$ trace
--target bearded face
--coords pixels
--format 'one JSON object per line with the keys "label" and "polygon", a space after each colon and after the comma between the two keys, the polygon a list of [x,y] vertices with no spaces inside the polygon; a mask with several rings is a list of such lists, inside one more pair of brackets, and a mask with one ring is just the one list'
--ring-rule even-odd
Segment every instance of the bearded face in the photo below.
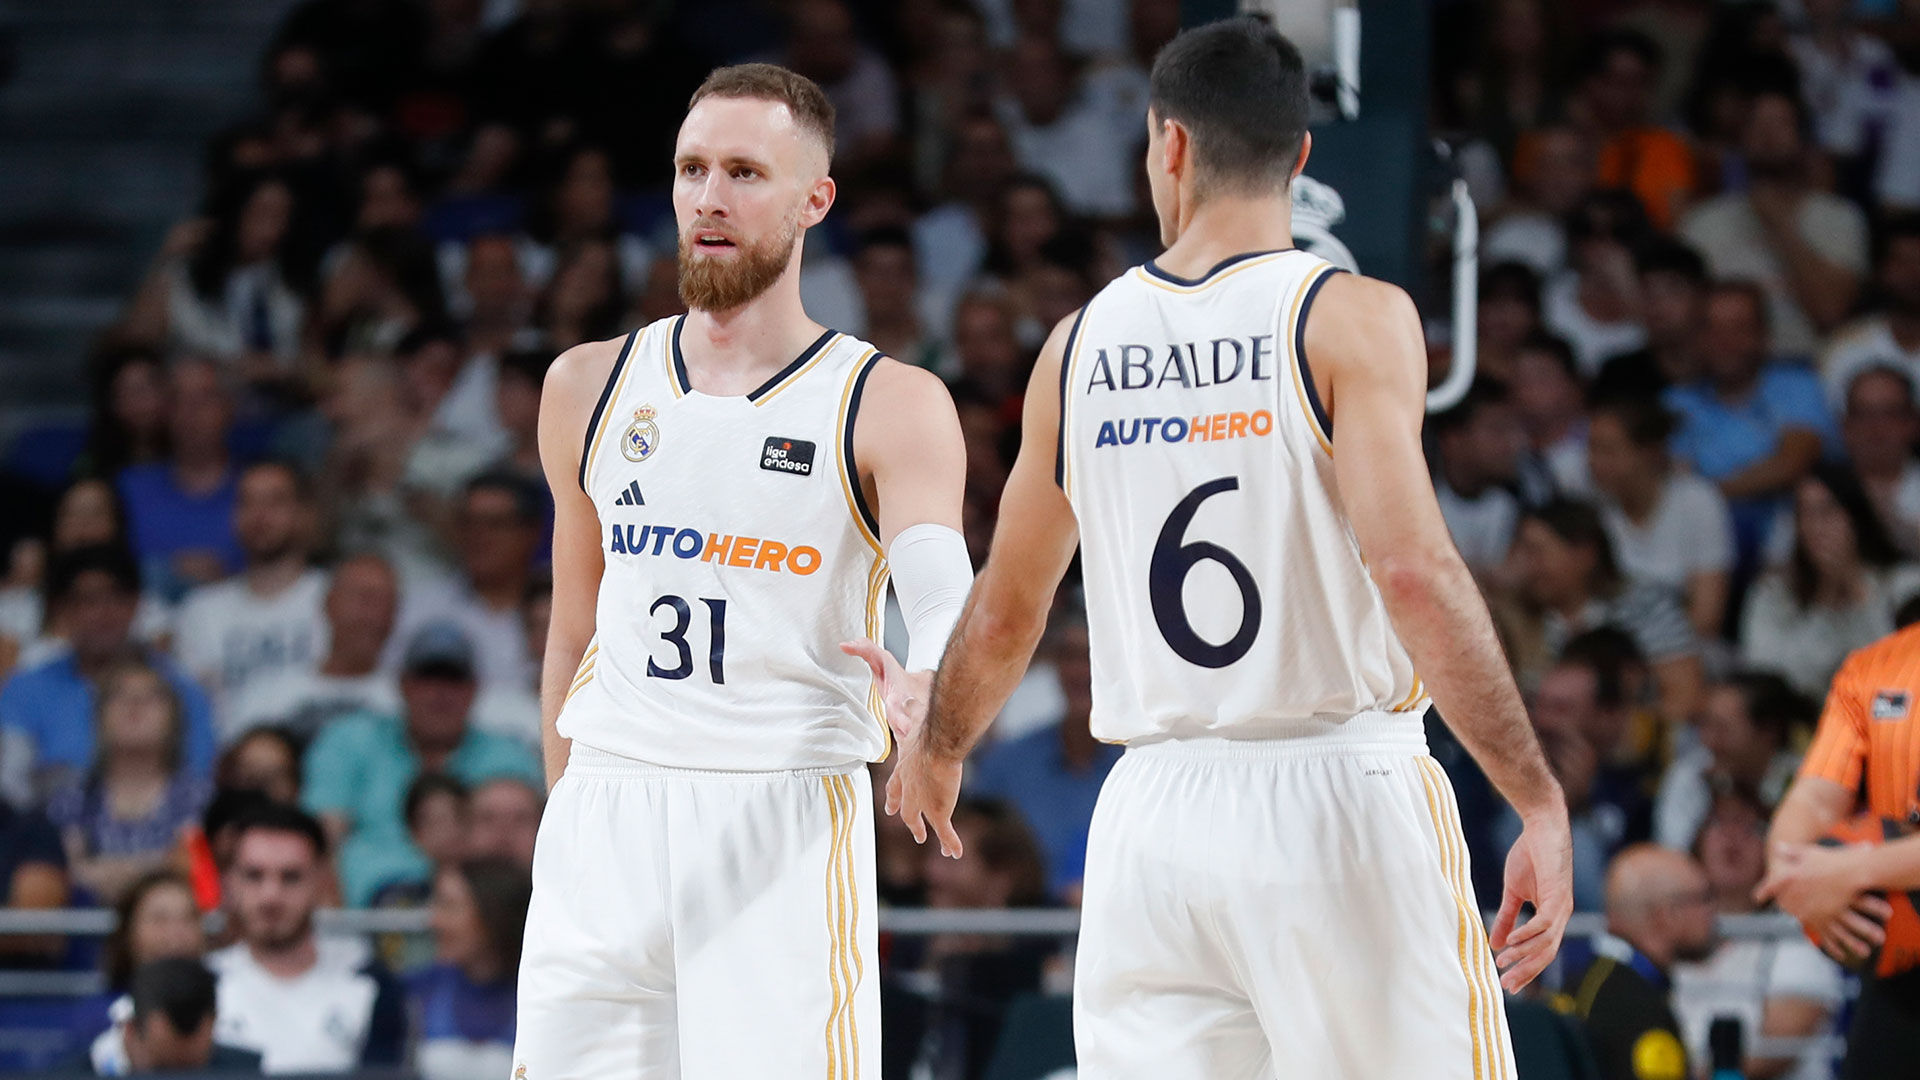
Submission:
{"label": "bearded face", "polygon": [[798,223],[790,216],[775,232],[757,239],[740,236],[727,224],[709,219],[698,219],[679,235],[678,274],[680,299],[692,310],[725,311],[739,308],[763,294],[782,276],[792,259],[800,234]]}

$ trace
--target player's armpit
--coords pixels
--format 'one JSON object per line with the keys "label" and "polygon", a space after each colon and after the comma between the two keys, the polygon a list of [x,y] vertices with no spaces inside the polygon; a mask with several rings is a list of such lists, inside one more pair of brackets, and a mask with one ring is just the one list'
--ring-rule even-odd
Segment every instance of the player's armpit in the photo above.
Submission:
{"label": "player's armpit", "polygon": [[882,546],[887,548],[899,533],[917,524],[938,524],[960,530],[966,471],[965,444],[953,402],[944,384],[931,372],[882,357],[868,377],[854,422],[854,458],[879,520]]}
{"label": "player's armpit", "polygon": [[552,567],[552,611],[541,681],[542,747],[549,787],[558,780],[567,759],[567,746],[555,729],[555,722],[582,657],[594,633],[598,589],[604,566],[598,512],[579,482],[591,418],[624,342],[615,341],[582,344],[564,352],[549,369],[543,387],[538,428],[539,453],[555,507]]}

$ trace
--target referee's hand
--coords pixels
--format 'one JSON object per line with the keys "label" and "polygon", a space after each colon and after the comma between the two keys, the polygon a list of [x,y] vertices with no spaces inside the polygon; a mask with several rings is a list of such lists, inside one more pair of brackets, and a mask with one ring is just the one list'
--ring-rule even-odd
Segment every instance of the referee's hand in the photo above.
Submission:
{"label": "referee's hand", "polygon": [[[1556,804],[1553,811],[1528,819],[1505,864],[1504,897],[1489,936],[1505,991],[1516,994],[1543,971],[1556,955],[1573,908],[1570,828],[1564,805]],[[1533,904],[1533,916],[1516,928],[1516,924],[1523,903]]]}

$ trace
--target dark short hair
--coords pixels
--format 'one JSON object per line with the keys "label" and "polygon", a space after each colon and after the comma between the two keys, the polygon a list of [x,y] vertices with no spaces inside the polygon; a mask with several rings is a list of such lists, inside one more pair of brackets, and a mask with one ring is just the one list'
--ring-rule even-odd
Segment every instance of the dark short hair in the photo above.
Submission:
{"label": "dark short hair", "polygon": [[1673,414],[1654,396],[1618,393],[1601,397],[1592,403],[1591,409],[1594,416],[1608,415],[1620,423],[1630,441],[1640,447],[1664,447],[1676,429],[1677,421]]}
{"label": "dark short hair", "polygon": [[47,594],[50,604],[57,604],[67,599],[80,578],[90,573],[102,573],[109,577],[119,592],[130,597],[138,597],[142,586],[140,567],[134,556],[123,546],[102,544],[85,546],[55,555],[49,566],[47,580]]}
{"label": "dark short hair", "polygon": [[897,225],[881,225],[866,229],[857,236],[855,242],[856,253],[863,253],[870,250],[885,248],[902,249],[912,253],[914,246],[911,232],[905,227]]}
{"label": "dark short hair", "polygon": [[325,831],[317,819],[299,808],[263,800],[234,821],[236,846],[248,833],[259,831],[296,835],[308,841],[318,861],[327,858],[329,848]]}
{"label": "dark short hair", "polygon": [[313,492],[313,486],[311,478],[304,468],[292,458],[280,456],[272,456],[251,463],[242,468],[240,475],[243,479],[248,475],[261,470],[276,470],[284,472],[292,482],[296,499],[303,503],[309,501]]}
{"label": "dark short hair", "polygon": [[216,979],[199,959],[179,957],[169,957],[154,960],[136,969],[131,976],[129,991],[136,1023],[156,1014],[163,1016],[176,1033],[185,1034],[195,1031],[213,1019],[216,1009]]}
{"label": "dark short hair", "polygon": [[482,491],[498,491],[509,495],[513,501],[515,514],[523,524],[538,524],[542,516],[542,499],[538,485],[519,474],[503,468],[496,468],[485,471],[467,482],[463,494],[469,497]]}
{"label": "dark short hair", "polygon": [[205,836],[212,840],[225,830],[249,819],[261,807],[274,805],[273,800],[263,792],[254,788],[222,788],[216,790],[201,817],[201,827]]}
{"label": "dark short hair", "polygon": [[1628,704],[1626,697],[1627,675],[1634,669],[1646,667],[1645,656],[1631,635],[1616,626],[1600,626],[1575,636],[1564,644],[1556,663],[1563,665],[1582,667],[1592,672],[1595,678],[1596,704],[1603,708],[1612,709]]}
{"label": "dark short hair", "polygon": [[1660,70],[1664,59],[1660,46],[1652,37],[1636,29],[1623,27],[1610,30],[1595,37],[1584,52],[1579,77],[1584,81],[1602,73],[1615,56],[1622,53],[1630,54],[1656,73]]}
{"label": "dark short hair", "polygon": [[1876,267],[1888,257],[1897,241],[1920,240],[1920,212],[1904,211],[1887,215],[1873,234]]}
{"label": "dark short hair", "polygon": [[689,110],[708,97],[755,99],[771,101],[786,105],[798,124],[819,140],[831,159],[835,138],[835,110],[824,91],[811,79],[778,65],[763,63],[749,63],[715,68],[693,93],[688,104]]}
{"label": "dark short hair", "polygon": [[1179,121],[1190,133],[1197,185],[1203,193],[1284,188],[1299,160],[1310,115],[1309,79],[1299,49],[1263,18],[1239,15],[1184,31],[1161,49],[1152,66],[1149,103],[1155,119]]}
{"label": "dark short hair", "polygon": [[1009,899],[1009,907],[1043,906],[1048,901],[1044,855],[1030,827],[1016,806],[1009,801],[990,797],[961,797],[950,818],[957,824],[961,819],[970,819],[981,826],[980,836],[973,842],[974,854],[992,871],[1007,873],[1013,882]]}
{"label": "dark short hair", "polygon": [[1740,693],[1750,722],[1755,729],[1771,737],[1778,747],[1788,747],[1795,727],[1811,727],[1818,715],[1817,706],[1797,691],[1779,675],[1772,672],[1749,671],[1736,673],[1728,677],[1722,684]]}
{"label": "dark short hair", "polygon": [[1590,503],[1570,498],[1556,498],[1540,506],[1526,509],[1522,520],[1532,520],[1541,524],[1562,541],[1571,545],[1588,547],[1595,552],[1595,573],[1605,587],[1616,584],[1620,577],[1612,544],[1599,511]]}
{"label": "dark short hair", "polygon": [[464,861],[456,867],[472,894],[477,916],[488,944],[502,970],[511,973],[519,969],[532,886],[530,872],[507,858],[488,857]]}
{"label": "dark short hair", "polygon": [[146,872],[134,880],[125,890],[114,907],[116,917],[113,928],[103,941],[101,961],[108,989],[121,993],[129,987],[135,967],[131,941],[132,929],[139,909],[150,894],[164,888],[182,888],[192,895],[192,884],[180,870],[170,867],[161,867]]}
{"label": "dark short hair", "polygon": [[1495,264],[1482,273],[1479,279],[1477,299],[1481,304],[1493,299],[1518,299],[1537,315],[1541,306],[1541,278],[1533,268],[1522,262],[1509,260]]}
{"label": "dark short hair", "polygon": [[1855,390],[1861,381],[1870,376],[1878,376],[1895,380],[1904,392],[1907,400],[1914,400],[1916,388],[1912,375],[1889,362],[1873,362],[1852,373],[1847,380],[1843,397],[1843,407],[1849,410],[1852,406],[1852,398]]}
{"label": "dark short hair", "polygon": [[1655,273],[1666,273],[1678,276],[1697,286],[1704,286],[1709,278],[1704,260],[1697,250],[1685,242],[1665,236],[1656,236],[1643,243],[1635,254],[1636,272],[1643,276]]}
{"label": "dark short hair", "polygon": [[407,789],[404,800],[403,821],[410,832],[416,827],[418,817],[428,799],[441,795],[454,797],[464,804],[470,792],[465,784],[457,778],[444,773],[434,772],[422,772]]}
{"label": "dark short hair", "polygon": [[1763,331],[1768,328],[1770,311],[1768,294],[1761,285],[1749,279],[1724,279],[1715,281],[1708,287],[1706,298],[1708,303],[1723,296],[1736,296],[1746,300]]}
{"label": "dark short hair", "polygon": [[1550,356],[1566,376],[1577,385],[1583,381],[1572,346],[1562,337],[1544,330],[1536,330],[1521,341],[1518,351],[1540,353]]}
{"label": "dark short hair", "polygon": [[1436,436],[1442,436],[1465,429],[1475,421],[1481,412],[1492,406],[1506,404],[1510,399],[1509,389],[1503,381],[1489,375],[1476,375],[1466,392],[1457,403],[1432,417],[1432,426]]}

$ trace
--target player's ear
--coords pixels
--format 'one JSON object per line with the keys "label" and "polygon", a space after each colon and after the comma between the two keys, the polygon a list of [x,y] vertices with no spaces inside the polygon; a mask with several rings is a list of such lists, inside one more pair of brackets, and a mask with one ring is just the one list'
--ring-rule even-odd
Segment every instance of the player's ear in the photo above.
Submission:
{"label": "player's ear", "polygon": [[1301,174],[1310,154],[1312,146],[1312,137],[1310,132],[1303,132],[1301,146],[1298,158],[1289,177],[1290,182]]}
{"label": "player's ear", "polygon": [[1191,171],[1191,145],[1189,131],[1176,120],[1162,119],[1160,123],[1164,133],[1162,167],[1167,174],[1177,178],[1187,174]]}
{"label": "player's ear", "polygon": [[823,220],[831,208],[837,196],[837,186],[831,177],[822,175],[812,183],[801,211],[800,222],[803,228],[809,228],[818,224]]}

